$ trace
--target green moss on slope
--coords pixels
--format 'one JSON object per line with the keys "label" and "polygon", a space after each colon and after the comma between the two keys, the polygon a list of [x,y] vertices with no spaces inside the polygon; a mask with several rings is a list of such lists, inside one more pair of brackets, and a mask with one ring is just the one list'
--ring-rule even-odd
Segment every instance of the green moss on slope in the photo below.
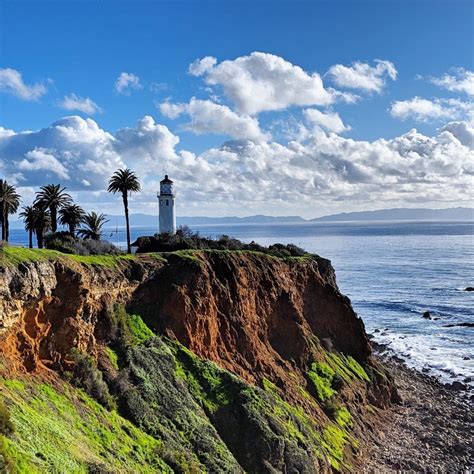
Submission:
{"label": "green moss on slope", "polygon": [[162,448],[162,442],[153,438],[113,411],[106,410],[82,391],[64,383],[54,386],[29,380],[26,386],[22,381],[1,379],[0,384],[0,398],[8,406],[15,433],[0,438],[0,458],[17,472],[32,473],[56,472],[67,473],[87,473],[93,468],[108,472],[172,472],[158,454]]}

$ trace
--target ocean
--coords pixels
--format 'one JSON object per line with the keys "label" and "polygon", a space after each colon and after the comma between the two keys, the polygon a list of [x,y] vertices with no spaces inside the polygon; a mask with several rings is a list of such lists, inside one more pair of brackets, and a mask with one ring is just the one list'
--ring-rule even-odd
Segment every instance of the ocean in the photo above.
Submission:
{"label": "ocean", "polygon": [[[474,328],[448,325],[474,322],[474,292],[463,291],[467,286],[474,286],[474,222],[431,221],[417,222],[372,222],[318,222],[295,224],[259,224],[203,225],[192,228],[207,236],[230,235],[245,241],[253,240],[265,245],[277,242],[295,244],[331,260],[336,272],[339,289],[350,298],[356,311],[364,320],[367,330],[376,342],[385,344],[410,366],[430,373],[445,382],[466,381],[467,376],[474,378]],[[124,229],[108,229],[106,239],[119,245],[125,245]],[[11,243],[27,244],[27,236],[24,231],[11,230]],[[145,228],[133,228],[132,239],[142,235],[152,235],[157,229]],[[422,318],[424,311],[429,311],[433,319]],[[467,384],[474,389],[474,379]]]}

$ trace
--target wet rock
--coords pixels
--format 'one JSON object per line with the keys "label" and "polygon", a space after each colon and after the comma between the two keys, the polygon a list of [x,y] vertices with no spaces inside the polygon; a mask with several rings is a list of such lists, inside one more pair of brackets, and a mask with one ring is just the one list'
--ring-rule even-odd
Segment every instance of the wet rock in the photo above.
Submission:
{"label": "wet rock", "polygon": [[450,384],[445,384],[446,388],[456,391],[464,391],[468,388],[467,387],[464,383],[457,381],[455,381]]}
{"label": "wet rock", "polygon": [[474,287],[468,286],[470,287],[466,287],[464,291],[468,291],[469,292],[474,291]]}
{"label": "wet rock", "polygon": [[425,311],[422,316],[425,319],[432,319],[431,316],[431,315],[430,311]]}
{"label": "wet rock", "polygon": [[442,326],[444,327],[474,327],[474,323],[468,322],[464,322],[462,323],[455,323]]}
{"label": "wet rock", "polygon": [[465,356],[464,355],[463,360],[471,360],[471,358],[467,356]]}

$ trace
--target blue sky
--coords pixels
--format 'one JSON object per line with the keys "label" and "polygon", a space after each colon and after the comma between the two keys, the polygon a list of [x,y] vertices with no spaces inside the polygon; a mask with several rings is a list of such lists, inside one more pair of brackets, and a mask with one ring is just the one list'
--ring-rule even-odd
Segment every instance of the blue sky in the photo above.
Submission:
{"label": "blue sky", "polygon": [[[201,209],[211,214],[241,213],[236,195],[229,196],[217,182],[247,179],[239,191],[259,195],[254,210],[276,214],[283,199],[282,213],[293,214],[292,209],[309,216],[339,210],[421,204],[442,207],[469,202],[469,174],[464,162],[452,164],[458,170],[425,169],[426,163],[415,163],[422,168],[409,183],[435,182],[436,193],[416,193],[410,187],[398,194],[397,185],[408,186],[410,167],[385,195],[374,184],[386,189],[389,182],[373,175],[382,165],[368,164],[366,158],[340,157],[349,144],[333,138],[330,144],[322,134],[336,133],[343,140],[375,142],[380,139],[397,140],[415,127],[421,135],[434,139],[445,124],[463,122],[460,156],[473,157],[466,135],[472,128],[472,101],[473,37],[474,6],[471,1],[354,1],[222,1],[164,2],[152,1],[48,2],[2,1],[0,68],[10,71],[0,88],[0,127],[18,133],[44,129],[68,114],[93,119],[102,131],[115,135],[120,128],[133,127],[145,116],[153,117],[154,125],[163,124],[179,141],[165,158],[136,143],[114,148],[116,162],[141,168],[129,155],[133,148],[149,155],[144,171],[180,168],[190,157],[173,161],[172,154],[191,153],[205,162],[189,164],[208,181],[214,180],[219,203],[209,205],[193,180],[185,174],[176,176],[184,192],[182,204],[190,215]],[[251,104],[235,100],[253,91],[225,91],[225,81],[216,83],[213,77],[222,62],[248,57],[254,52],[263,52],[301,70],[309,77],[316,73],[322,80],[325,88],[359,96],[355,104],[337,98],[326,104],[320,100],[294,99],[281,106],[253,108]],[[73,180],[66,154],[76,152],[73,144],[48,143],[44,137],[8,137],[3,149],[3,171],[29,194],[39,184],[38,175],[44,171],[49,179],[63,179],[79,195],[84,189]],[[244,156],[233,147],[235,169],[227,169],[221,177],[222,144],[231,139],[263,140],[268,143],[266,151],[259,148]],[[284,150],[275,151],[276,145],[287,146],[293,140],[305,146],[305,157],[326,148],[326,155],[337,156],[328,163],[315,156],[305,179],[300,156],[287,157]],[[368,80],[381,80],[370,89],[347,84],[348,68],[333,75],[327,72],[336,65],[354,69],[356,62],[367,66]],[[326,115],[337,114],[347,130],[330,127],[320,118],[309,127],[305,113],[311,107]],[[25,87],[42,86],[42,92],[25,98],[11,87],[11,70],[19,74]],[[189,73],[189,66],[199,58],[215,57],[213,68],[198,76]],[[229,133],[220,115],[209,119],[215,111],[206,109],[211,103],[226,107],[225,115],[233,114]],[[288,179],[296,180],[306,191],[292,203],[290,187],[281,184]],[[131,74],[138,83],[117,92],[116,81],[121,73]],[[442,188],[451,175],[465,193],[447,196]],[[163,113],[162,104],[189,104],[175,118]],[[321,189],[316,183],[327,175],[329,181],[342,181],[332,190]],[[442,162],[461,159],[441,141],[444,155]],[[280,196],[264,194],[266,187],[284,186]],[[207,102],[193,113],[189,105],[192,97]],[[79,100],[82,110],[65,107],[67,97]],[[98,178],[96,198],[108,205],[107,196],[101,194]],[[158,178],[152,173],[142,178],[153,186]],[[151,193],[140,205],[152,210]],[[395,141],[388,146],[390,153],[401,150]],[[277,174],[271,164],[278,158],[281,168]],[[376,60],[384,61],[381,72],[375,72]],[[258,180],[247,176],[262,171]],[[52,171],[39,163],[52,163]],[[69,126],[80,129],[79,121]],[[92,108],[83,105],[88,98]],[[301,135],[301,124],[307,131]],[[234,127],[245,129],[236,133]]]}

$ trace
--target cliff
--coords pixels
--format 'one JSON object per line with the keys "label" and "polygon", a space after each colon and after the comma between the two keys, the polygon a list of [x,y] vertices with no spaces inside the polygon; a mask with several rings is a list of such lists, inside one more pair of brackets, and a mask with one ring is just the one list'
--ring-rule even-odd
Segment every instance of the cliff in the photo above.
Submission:
{"label": "cliff", "polygon": [[[352,471],[363,463],[364,445],[370,441],[381,410],[397,398],[391,378],[373,358],[362,320],[354,313],[349,299],[340,293],[330,261],[316,256],[277,258],[253,252],[207,251],[184,251],[128,257],[72,257],[57,253],[9,249],[0,262],[0,339],[2,384],[0,394],[16,430],[3,435],[3,458],[11,466],[24,464],[41,472],[61,462],[48,444],[56,445],[80,472],[137,472],[136,463],[141,463],[140,472],[310,472]],[[81,426],[76,428],[87,450],[78,455],[75,444],[67,446],[59,434],[50,434],[35,447],[28,446],[29,429],[39,429],[22,425],[29,402],[44,399],[43,385],[72,406],[79,418],[86,413],[90,429],[101,418],[108,431],[104,438],[117,440],[134,430],[140,433],[129,438],[146,440],[123,455],[110,458],[103,451],[119,449],[95,443]],[[64,412],[54,404],[43,409],[45,419],[53,413],[56,424],[68,421]]]}

